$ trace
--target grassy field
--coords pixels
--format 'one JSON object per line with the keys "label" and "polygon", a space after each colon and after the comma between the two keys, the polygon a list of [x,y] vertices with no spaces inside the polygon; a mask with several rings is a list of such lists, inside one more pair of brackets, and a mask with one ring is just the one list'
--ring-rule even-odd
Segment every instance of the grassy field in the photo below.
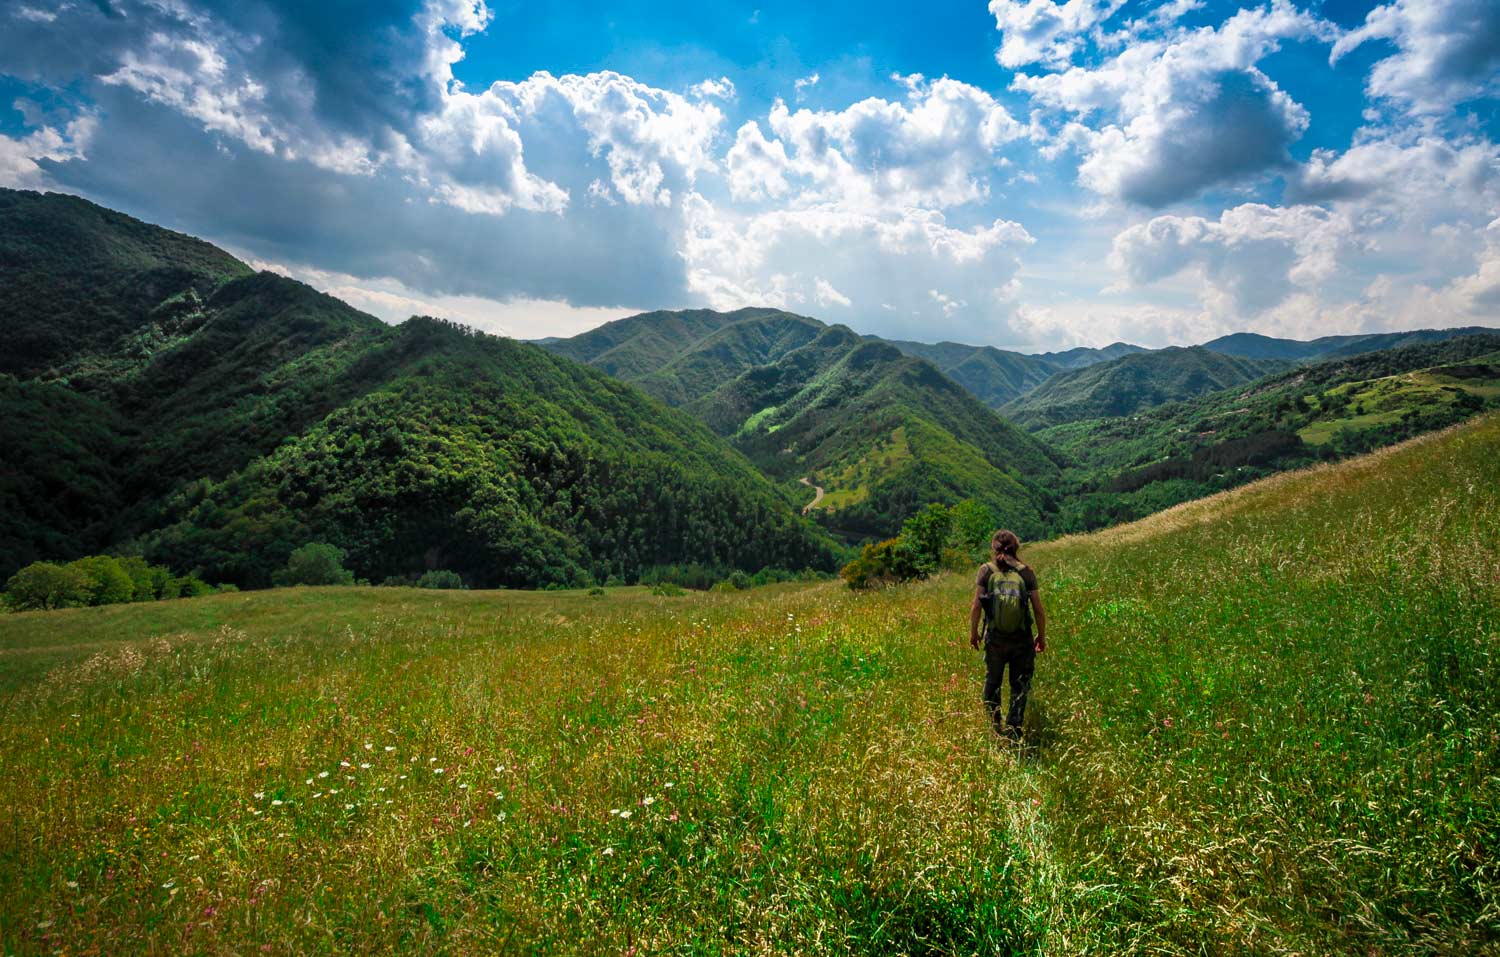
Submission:
{"label": "grassy field", "polygon": [[1493,416],[1359,460],[1255,484],[1117,529],[1026,549],[1043,582],[1053,629],[1028,720],[1034,748],[1018,755],[995,742],[977,702],[982,666],[965,641],[968,577],[958,573],[865,596],[825,583],[669,598],[625,588],[594,599],[577,593],[445,593],[357,588],[233,594],[153,605],[14,615],[0,619],[0,823],[0,949],[25,953],[412,951],[613,953],[1424,954],[1500,953],[1500,418]]}

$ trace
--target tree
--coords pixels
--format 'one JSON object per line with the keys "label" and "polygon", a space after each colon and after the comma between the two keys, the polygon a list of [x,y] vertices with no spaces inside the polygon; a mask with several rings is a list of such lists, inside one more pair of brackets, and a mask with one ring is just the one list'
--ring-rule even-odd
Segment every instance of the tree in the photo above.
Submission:
{"label": "tree", "polygon": [[351,585],[354,580],[353,573],[343,567],[342,562],[346,554],[343,549],[328,543],[308,543],[293,551],[285,568],[275,574],[272,579],[277,586],[312,585]]}
{"label": "tree", "polygon": [[86,604],[90,597],[92,580],[79,569],[47,562],[36,562],[21,569],[8,580],[6,600],[8,604],[18,610],[42,609],[47,610]]}
{"label": "tree", "polygon": [[953,511],[947,507],[934,503],[907,519],[903,524],[899,540],[899,548],[907,553],[909,562],[916,572],[916,577],[924,577],[936,571],[940,566],[943,549],[949,538],[953,525]]}
{"label": "tree", "polygon": [[135,591],[135,585],[131,576],[116,558],[101,555],[81,558],[69,564],[88,580],[88,605],[105,605],[132,601]]}

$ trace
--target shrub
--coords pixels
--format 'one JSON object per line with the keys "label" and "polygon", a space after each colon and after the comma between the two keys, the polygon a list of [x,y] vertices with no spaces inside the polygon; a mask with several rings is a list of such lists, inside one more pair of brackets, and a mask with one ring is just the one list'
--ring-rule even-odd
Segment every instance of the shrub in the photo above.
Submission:
{"label": "shrub", "polygon": [[309,543],[293,551],[285,568],[275,574],[272,579],[277,586],[314,585],[351,585],[354,580],[353,573],[343,567],[342,562],[346,554],[344,550],[328,543]]}
{"label": "shrub", "polygon": [[448,570],[431,570],[424,573],[416,582],[416,587],[428,589],[455,590],[463,590],[467,587],[459,574]]}
{"label": "shrub", "polygon": [[593,597],[597,597],[604,596],[606,593],[604,588],[598,586],[594,586],[588,590],[587,595]]}
{"label": "shrub", "polygon": [[684,589],[671,582],[659,582],[651,586],[650,593],[658,596],[675,597],[685,594]]}
{"label": "shrub", "polygon": [[865,545],[859,557],[845,566],[841,571],[841,575],[851,588],[870,588],[913,579],[921,576],[911,558],[910,550],[904,546],[899,537]]}
{"label": "shrub", "polygon": [[179,586],[179,594],[183,597],[198,597],[214,593],[214,588],[195,576],[189,575],[178,580]]}
{"label": "shrub", "polygon": [[7,582],[6,603],[17,610],[47,610],[86,604],[90,596],[92,584],[88,576],[76,568],[48,562],[36,562],[17,571]]}

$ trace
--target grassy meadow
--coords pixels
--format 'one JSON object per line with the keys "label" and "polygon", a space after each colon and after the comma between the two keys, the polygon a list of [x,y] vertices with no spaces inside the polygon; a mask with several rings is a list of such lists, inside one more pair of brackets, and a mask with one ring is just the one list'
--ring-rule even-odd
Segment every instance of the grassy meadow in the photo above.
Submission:
{"label": "grassy meadow", "polygon": [[1491,416],[1362,459],[1267,480],[1112,530],[1028,547],[1048,604],[1052,647],[1039,659],[1027,752],[999,746],[978,706],[982,661],[966,644],[968,574],[859,595],[832,583],[776,585],[732,594],[453,592],[358,588],[285,590],[0,617],[0,948],[9,953],[267,953],[431,951],[456,953],[1463,954],[1500,951],[1500,418]]}

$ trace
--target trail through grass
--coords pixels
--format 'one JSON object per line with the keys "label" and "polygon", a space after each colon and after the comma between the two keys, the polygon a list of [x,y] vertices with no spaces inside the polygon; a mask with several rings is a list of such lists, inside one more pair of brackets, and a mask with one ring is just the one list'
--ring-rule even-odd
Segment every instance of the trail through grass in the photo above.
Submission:
{"label": "trail through grass", "polygon": [[1040,660],[1026,757],[998,748],[977,703],[982,666],[965,642],[968,575],[955,574],[867,596],[827,583],[668,598],[624,588],[594,599],[578,593],[439,593],[394,589],[316,589],[224,595],[152,605],[13,615],[0,620],[0,948],[29,953],[392,951],[622,953],[1485,953],[1500,942],[1497,645],[1500,641],[1500,420],[1491,418],[1341,466],[1283,476],[1111,531],[1027,548],[1048,600],[1053,646]]}

